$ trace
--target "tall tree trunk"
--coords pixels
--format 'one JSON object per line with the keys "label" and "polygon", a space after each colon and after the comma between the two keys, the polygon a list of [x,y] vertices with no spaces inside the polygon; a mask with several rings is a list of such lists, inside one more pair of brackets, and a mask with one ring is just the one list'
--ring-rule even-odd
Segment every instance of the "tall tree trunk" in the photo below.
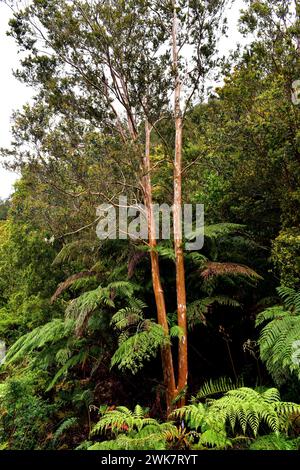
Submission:
{"label": "tall tree trunk", "polygon": [[174,222],[174,244],[175,252],[176,274],[177,307],[178,325],[181,329],[182,334],[179,340],[178,363],[178,394],[182,395],[180,405],[184,405],[184,393],[187,386],[188,372],[187,323],[186,292],[183,244],[182,225],[182,136],[183,120],[180,99],[181,101],[181,83],[178,59],[178,30],[177,1],[173,0],[173,30],[172,34],[173,46],[173,65],[175,80],[175,100],[174,104],[175,126],[175,147],[174,170],[174,210],[173,214]]}
{"label": "tall tree trunk", "polygon": [[[145,153],[143,161],[143,169],[144,173],[143,180],[144,197],[148,220],[148,236],[149,240],[153,288],[156,302],[158,323],[162,326],[166,334],[169,335],[169,329],[164,294],[161,282],[159,263],[159,257],[156,249],[157,243],[156,236],[155,217],[153,209],[151,178],[150,150],[151,130],[149,123],[146,118],[145,125],[145,134],[146,138]],[[171,345],[167,345],[162,348],[161,354],[162,356],[162,366],[166,391],[167,413],[169,414],[172,409],[172,403],[177,394],[173,362],[172,356]]]}

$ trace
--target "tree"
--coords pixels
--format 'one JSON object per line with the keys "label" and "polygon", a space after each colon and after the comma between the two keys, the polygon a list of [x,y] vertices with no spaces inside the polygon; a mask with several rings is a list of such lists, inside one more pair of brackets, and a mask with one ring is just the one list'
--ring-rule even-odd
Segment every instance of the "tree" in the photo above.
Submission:
{"label": "tree", "polygon": [[[187,342],[185,281],[180,213],[182,209],[182,136],[184,116],[193,100],[201,82],[214,64],[216,33],[226,0],[181,2],[133,1],[103,1],[95,3],[91,1],[57,2],[51,0],[46,2],[35,1],[22,10],[17,10],[11,23],[11,32],[21,48],[29,53],[22,63],[23,69],[17,72],[18,78],[39,88],[35,105],[26,109],[24,115],[16,118],[16,144],[19,166],[31,164],[58,190],[67,192],[56,183],[65,178],[65,160],[75,178],[75,187],[66,193],[77,200],[82,196],[114,201],[119,193],[129,193],[133,200],[143,200],[148,210],[149,247],[158,320],[168,335],[167,310],[160,277],[158,253],[152,209],[153,197],[151,177],[151,135],[153,131],[162,142],[167,143],[156,124],[170,112],[169,96],[175,90],[174,220],[174,239],[177,279],[177,298],[178,324],[182,331],[179,348],[178,386],[176,386],[171,347],[167,346],[162,349],[164,378],[169,411],[176,396],[183,393],[187,383]],[[83,178],[79,159],[84,151],[80,141],[86,128],[101,141],[104,135],[109,135],[112,145],[122,147],[123,158],[112,159],[115,171],[111,171],[112,153],[103,164],[108,180],[96,183],[97,190],[91,184],[95,179]],[[184,67],[186,52],[182,52],[185,47],[191,49],[190,68]],[[186,95],[185,110],[180,105],[182,87]],[[66,133],[59,142],[56,138],[57,131]],[[34,151],[23,146],[28,142],[34,143]],[[165,153],[168,160],[173,159],[169,148]],[[129,180],[124,165],[131,167]],[[169,45],[170,39],[172,43],[173,57]],[[75,129],[75,135],[66,129]],[[115,195],[109,196],[107,189]],[[69,152],[66,157],[66,144]]]}

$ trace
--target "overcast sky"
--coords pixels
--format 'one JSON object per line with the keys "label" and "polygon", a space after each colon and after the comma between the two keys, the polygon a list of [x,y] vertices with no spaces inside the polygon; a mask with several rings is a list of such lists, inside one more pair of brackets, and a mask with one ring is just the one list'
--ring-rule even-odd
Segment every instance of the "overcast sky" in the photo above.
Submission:
{"label": "overcast sky", "polygon": [[[11,117],[13,110],[19,109],[29,100],[33,92],[27,87],[19,82],[13,77],[12,70],[18,68],[18,59],[17,48],[14,40],[6,35],[8,27],[8,22],[11,16],[11,9],[1,2],[0,5],[0,51],[1,63],[0,86],[0,101],[1,105],[0,118],[0,147],[5,147],[9,146],[11,137],[10,133],[11,121]],[[221,53],[226,53],[235,47],[236,43],[242,41],[237,29],[237,23],[240,9],[244,7],[244,0],[235,0],[233,6],[228,14],[229,26],[230,26],[228,38],[222,39],[221,48]],[[7,198],[13,190],[13,182],[17,179],[17,175],[9,172],[0,167],[0,198]]]}

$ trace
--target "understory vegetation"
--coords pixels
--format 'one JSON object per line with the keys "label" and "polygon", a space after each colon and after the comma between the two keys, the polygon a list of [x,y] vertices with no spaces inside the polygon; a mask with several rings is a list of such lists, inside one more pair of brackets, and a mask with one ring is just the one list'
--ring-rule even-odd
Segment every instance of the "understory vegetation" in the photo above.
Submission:
{"label": "understory vegetation", "polygon": [[[0,358],[0,450],[118,450],[135,449],[216,450],[237,449],[264,450],[300,450],[300,106],[295,98],[294,82],[300,78],[300,4],[283,0],[248,1],[238,26],[249,42],[225,58],[218,57],[218,35],[222,37],[226,28],[222,20],[227,1],[74,1],[34,0],[21,10],[16,5],[9,32],[24,55],[17,77],[35,90],[34,99],[14,115],[12,146],[1,151],[4,164],[21,175],[9,200],[0,201],[0,339],[7,347],[5,358]],[[119,196],[127,197],[129,206],[140,202],[175,205],[170,240],[151,238],[152,220],[148,218],[149,241],[126,238],[99,240],[96,230],[100,218],[96,208],[105,203],[118,204]],[[194,251],[183,250],[190,237],[178,239],[175,202],[205,205],[204,246]],[[184,46],[195,47],[189,72],[180,52]],[[173,94],[180,96],[173,110]],[[209,89],[207,83],[222,83]]]}

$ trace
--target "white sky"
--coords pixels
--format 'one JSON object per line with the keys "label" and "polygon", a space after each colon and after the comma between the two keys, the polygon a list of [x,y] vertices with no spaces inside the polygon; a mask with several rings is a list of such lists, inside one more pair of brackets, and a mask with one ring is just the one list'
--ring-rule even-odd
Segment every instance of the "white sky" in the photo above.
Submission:
{"label": "white sky", "polygon": [[[0,54],[1,62],[0,85],[0,147],[9,147],[11,136],[10,132],[11,122],[11,116],[13,111],[20,108],[29,100],[33,92],[23,84],[19,82],[13,77],[12,70],[18,68],[18,60],[17,47],[14,40],[6,35],[8,28],[8,22],[11,17],[11,9],[1,2],[0,5]],[[228,38],[223,38],[220,47],[222,55],[235,47],[236,43],[243,41],[237,30],[237,24],[240,9],[244,7],[244,0],[234,0],[232,9],[228,12],[229,28]],[[13,189],[13,184],[17,178],[17,175],[7,171],[0,167],[0,198],[7,198],[11,193]]]}

